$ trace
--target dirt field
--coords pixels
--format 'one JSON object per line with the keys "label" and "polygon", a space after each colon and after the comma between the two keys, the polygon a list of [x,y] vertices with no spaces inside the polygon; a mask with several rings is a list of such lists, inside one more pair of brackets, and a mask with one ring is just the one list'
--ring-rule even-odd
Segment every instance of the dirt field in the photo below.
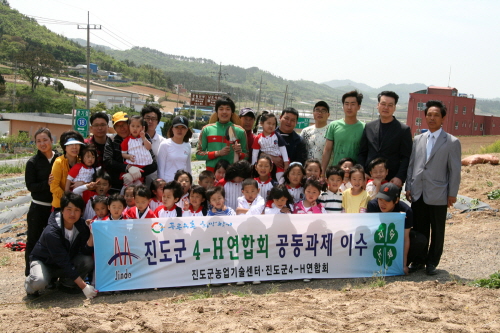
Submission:
{"label": "dirt field", "polygon": [[[300,281],[294,281],[237,287],[233,285],[209,288],[205,286],[122,292],[118,294],[100,295],[92,301],[84,300],[83,294],[68,295],[56,290],[49,290],[33,301],[26,298],[23,286],[24,254],[0,248],[0,326],[3,332],[205,332],[277,331],[282,332],[298,331],[305,332],[355,331],[376,332],[500,332],[500,291],[467,286],[472,279],[486,277],[500,269],[500,220],[497,212],[500,207],[500,200],[488,200],[486,194],[500,186],[500,166],[478,165],[463,168],[460,194],[486,202],[495,210],[462,214],[456,209],[450,209],[452,217],[448,220],[444,254],[436,276],[430,278],[421,271],[407,276],[380,278],[314,280],[307,284]],[[16,229],[0,237],[14,236],[25,230],[25,221],[20,219]]]}
{"label": "dirt field", "polygon": [[478,153],[481,147],[485,147],[495,142],[500,140],[500,136],[460,136],[459,139],[461,143],[462,147],[462,156]]}

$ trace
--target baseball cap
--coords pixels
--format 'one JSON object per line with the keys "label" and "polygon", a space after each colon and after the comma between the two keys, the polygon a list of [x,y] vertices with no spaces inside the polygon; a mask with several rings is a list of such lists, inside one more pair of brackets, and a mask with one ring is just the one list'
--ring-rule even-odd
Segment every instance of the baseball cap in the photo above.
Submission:
{"label": "baseball cap", "polygon": [[113,125],[121,121],[128,121],[128,115],[124,112],[121,111],[116,113],[112,116]]}
{"label": "baseball cap", "polygon": [[240,110],[239,117],[248,116],[253,116],[251,117],[255,118],[255,111],[253,109],[249,108],[244,108]]}
{"label": "baseball cap", "polygon": [[187,128],[189,128],[189,123],[188,119],[184,116],[180,115],[182,116],[177,116],[173,119],[172,123],[172,127],[178,126],[181,125]]}
{"label": "baseball cap", "polygon": [[396,185],[392,183],[389,182],[382,185],[381,186],[375,198],[379,198],[383,199],[387,201],[394,201],[399,197],[400,193],[400,188]]}
{"label": "baseball cap", "polygon": [[315,108],[320,106],[324,107],[328,110],[328,114],[330,112],[330,108],[328,104],[324,101],[320,101],[316,103],[313,109],[315,109]]}
{"label": "baseball cap", "polygon": [[65,146],[75,144],[79,144],[84,145],[84,143],[74,138],[70,138],[66,141]]}

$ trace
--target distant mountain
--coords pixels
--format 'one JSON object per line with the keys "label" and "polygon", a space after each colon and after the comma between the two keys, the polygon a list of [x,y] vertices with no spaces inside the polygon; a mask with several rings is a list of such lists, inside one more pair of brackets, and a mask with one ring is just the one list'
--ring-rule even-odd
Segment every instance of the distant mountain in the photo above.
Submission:
{"label": "distant mountain", "polygon": [[336,89],[348,91],[350,89],[357,89],[365,94],[366,92],[370,97],[375,97],[380,91],[388,90],[396,92],[400,97],[402,102],[403,101],[407,100],[409,94],[419,90],[426,89],[427,85],[421,83],[407,84],[396,84],[390,83],[378,88],[374,88],[366,84],[357,82],[350,80],[333,80],[322,83]]}
{"label": "distant mountain", "polygon": [[[88,46],[87,45],[87,41],[83,39],[79,38],[71,38],[70,40],[74,41],[75,42],[84,47]],[[93,48],[101,49],[102,50],[111,49],[110,47],[90,42],[90,46]]]}
{"label": "distant mountain", "polygon": [[404,100],[408,100],[409,96],[409,94],[417,91],[427,89],[428,86],[424,84],[420,83],[408,84],[395,84],[391,83],[386,85],[385,85],[377,89],[377,93],[386,90],[393,91],[397,93],[403,101]]}
{"label": "distant mountain", "polygon": [[357,89],[364,92],[371,92],[375,89],[363,83],[361,83],[355,82],[351,80],[332,80],[327,82],[323,82],[323,84],[325,84],[333,88],[340,88],[340,87],[344,89],[351,87],[353,88],[351,89]]}
{"label": "distant mountain", "polygon": [[256,67],[244,68],[233,65],[220,65],[210,59],[190,57],[170,54],[146,47],[134,47],[124,51],[109,49],[99,49],[116,59],[122,61],[131,66],[152,66],[164,71],[175,83],[182,83],[187,90],[215,90],[215,85],[208,87],[200,83],[204,82],[196,77],[215,82],[220,69],[222,75],[221,84],[221,90],[249,100],[255,100],[257,91],[260,87],[260,81],[262,76],[262,97],[267,103],[276,105],[282,103],[287,85],[288,87],[288,98],[294,99],[287,104],[289,105],[295,101],[312,101],[321,99],[331,103],[335,100],[337,96],[342,95],[345,91],[336,89],[324,84],[303,80],[288,80]]}

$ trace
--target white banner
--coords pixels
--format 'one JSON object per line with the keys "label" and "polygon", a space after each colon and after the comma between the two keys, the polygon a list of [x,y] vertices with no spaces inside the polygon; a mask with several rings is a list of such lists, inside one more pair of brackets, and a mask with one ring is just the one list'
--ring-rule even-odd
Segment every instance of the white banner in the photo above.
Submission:
{"label": "white banner", "polygon": [[406,214],[396,213],[375,214],[347,214],[299,215],[281,214],[277,215],[171,218],[113,221],[97,221],[92,225],[95,240],[96,288],[101,291],[125,290],[208,284],[274,280],[364,277],[378,275],[403,275],[404,222]]}

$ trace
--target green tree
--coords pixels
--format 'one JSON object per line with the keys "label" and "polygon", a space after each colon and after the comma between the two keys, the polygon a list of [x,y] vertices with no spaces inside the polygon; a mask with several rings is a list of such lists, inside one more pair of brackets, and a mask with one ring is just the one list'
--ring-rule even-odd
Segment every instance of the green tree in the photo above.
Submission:
{"label": "green tree", "polygon": [[0,73],[0,97],[3,97],[6,93],[6,82],[3,76]]}
{"label": "green tree", "polygon": [[151,105],[153,104],[155,99],[154,100],[154,96],[153,94],[149,94],[149,95],[146,99],[146,105]]}
{"label": "green tree", "polygon": [[107,109],[105,103],[101,102],[99,103],[90,109],[91,114],[93,114],[97,112],[104,111]]}
{"label": "green tree", "polygon": [[16,58],[20,73],[24,79],[30,82],[32,92],[34,92],[39,83],[41,78],[45,76],[49,76],[50,74],[58,71],[60,67],[59,62],[55,59],[53,55],[40,48],[28,48],[27,50],[17,54]]}
{"label": "green tree", "polygon": [[63,83],[58,80],[54,80],[53,82],[54,88],[58,93],[61,93],[65,88],[63,84]]}

